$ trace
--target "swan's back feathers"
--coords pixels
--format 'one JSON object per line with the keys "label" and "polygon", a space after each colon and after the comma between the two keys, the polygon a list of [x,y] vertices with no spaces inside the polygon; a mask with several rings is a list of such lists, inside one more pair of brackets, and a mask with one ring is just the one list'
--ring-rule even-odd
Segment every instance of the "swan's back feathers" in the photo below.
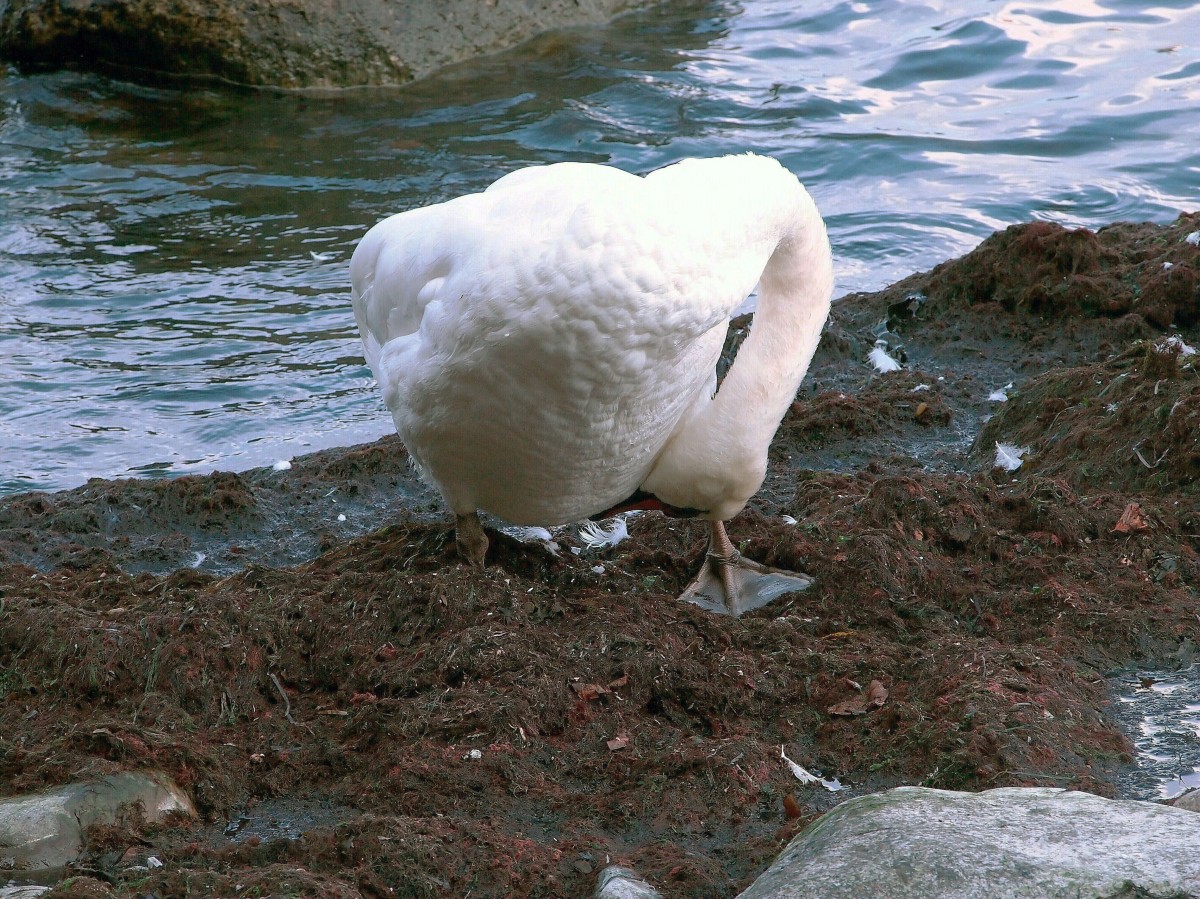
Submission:
{"label": "swan's back feathers", "polygon": [[358,246],[351,263],[351,277],[360,327],[380,344],[417,331],[428,303],[437,298],[447,276],[453,272],[478,294],[486,277],[484,263],[503,261],[519,269],[536,263],[536,247],[546,248],[565,228],[573,208],[604,196],[607,189],[619,190],[640,179],[617,170],[585,164],[566,163],[521,169],[500,178],[481,193],[463,196],[443,203],[393,215],[371,229]]}

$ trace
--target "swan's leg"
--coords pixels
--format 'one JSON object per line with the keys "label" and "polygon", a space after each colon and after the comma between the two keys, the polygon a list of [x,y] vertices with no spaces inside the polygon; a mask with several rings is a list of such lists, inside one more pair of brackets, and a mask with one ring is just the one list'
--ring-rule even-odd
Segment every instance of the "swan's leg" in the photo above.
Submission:
{"label": "swan's leg", "polygon": [[489,546],[489,541],[484,531],[477,512],[473,512],[463,515],[456,515],[456,546],[459,556],[476,568],[483,568],[485,556]]}
{"label": "swan's leg", "polygon": [[701,570],[679,598],[713,612],[737,617],[746,612],[763,606],[782,595],[806,589],[813,581],[807,575],[771,568],[744,558],[731,543],[721,521],[710,522],[710,542]]}

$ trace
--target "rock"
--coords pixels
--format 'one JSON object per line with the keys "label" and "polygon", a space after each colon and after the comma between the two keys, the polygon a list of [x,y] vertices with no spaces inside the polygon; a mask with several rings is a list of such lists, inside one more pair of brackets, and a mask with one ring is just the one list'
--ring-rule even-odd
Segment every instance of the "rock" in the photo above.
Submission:
{"label": "rock", "polygon": [[618,865],[609,865],[601,870],[598,876],[594,899],[661,899],[661,894],[637,875],[632,869]]}
{"label": "rock", "polygon": [[160,821],[173,811],[195,816],[195,810],[186,794],[165,776],[142,772],[128,772],[109,776],[93,783],[68,785],[52,792],[0,800],[0,866],[20,871],[62,867],[75,860],[83,850],[83,834],[90,825],[115,823],[122,808],[140,804],[146,821]]}
{"label": "rock", "polygon": [[74,67],[114,72],[140,81],[170,76],[287,88],[334,88],[369,85],[397,85],[422,77],[445,65],[514,46],[552,28],[603,22],[640,0],[343,0],[335,4],[324,0],[9,0],[0,3],[0,57],[30,68]]}
{"label": "rock", "polygon": [[11,886],[0,886],[0,899],[35,899],[45,893],[50,891],[51,888],[47,886],[27,885],[13,885]]}
{"label": "rock", "polygon": [[897,899],[1049,899],[1067,896],[1091,898],[1137,895],[1146,899],[1180,899],[1200,891],[1200,818],[1182,810],[1148,802],[1108,800],[1091,794],[1051,788],[1004,788],[973,794],[914,787],[904,787],[844,802],[794,838],[772,866],[738,897],[742,899],[858,899],[867,895]]}
{"label": "rock", "polygon": [[1196,789],[1184,794],[1178,797],[1171,803],[1173,807],[1188,810],[1194,812],[1200,812],[1200,789]]}

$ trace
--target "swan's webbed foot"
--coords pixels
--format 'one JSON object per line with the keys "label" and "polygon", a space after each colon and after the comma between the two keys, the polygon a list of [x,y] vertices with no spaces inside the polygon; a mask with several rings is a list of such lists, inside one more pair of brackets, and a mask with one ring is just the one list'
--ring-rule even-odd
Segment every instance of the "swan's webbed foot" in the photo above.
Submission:
{"label": "swan's webbed foot", "polygon": [[717,521],[710,524],[710,544],[700,571],[679,598],[712,612],[738,617],[746,612],[762,607],[782,595],[803,590],[812,584],[812,579],[806,575],[769,567],[743,557],[732,544],[726,533],[722,522]]}
{"label": "swan's webbed foot", "polygon": [[486,554],[489,547],[489,539],[485,533],[477,512],[472,512],[465,515],[456,515],[456,548],[459,556],[474,568],[483,568]]}

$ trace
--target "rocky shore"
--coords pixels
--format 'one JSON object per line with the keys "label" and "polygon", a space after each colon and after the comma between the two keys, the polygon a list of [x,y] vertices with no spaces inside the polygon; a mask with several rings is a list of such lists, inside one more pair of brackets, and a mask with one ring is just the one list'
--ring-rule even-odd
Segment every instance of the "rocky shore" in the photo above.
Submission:
{"label": "rocky shore", "polygon": [[[1093,233],[1033,222],[995,234],[973,252],[878,292],[839,300],[807,381],[775,438],[766,486],[729,532],[748,557],[813,575],[814,587],[736,621],[675,602],[705,544],[702,526],[646,514],[628,519],[629,539],[601,547],[568,527],[546,542],[499,535],[482,574],[455,562],[451,527],[435,496],[414,481],[397,440],[294,459],[292,468],[162,480],[94,481],[74,491],[0,499],[0,793],[10,797],[138,770],[162,772],[185,793],[197,816],[122,816],[90,828],[81,853],[46,895],[590,896],[610,862],[627,866],[664,897],[732,897],[751,886],[797,835],[810,848],[896,786],[935,788],[899,796],[929,804],[1003,787],[1065,788],[1115,800],[1134,748],[1110,711],[1105,675],[1132,665],[1185,666],[1197,660],[1200,582],[1200,213],[1165,224],[1117,224]],[[1173,880],[1153,880],[1150,860],[1123,896],[1191,896],[1186,864]],[[1147,833],[1193,827],[1182,810],[1146,811]],[[1021,796],[1055,805],[1064,794],[1045,789]],[[731,329],[732,353],[747,322]]]}

